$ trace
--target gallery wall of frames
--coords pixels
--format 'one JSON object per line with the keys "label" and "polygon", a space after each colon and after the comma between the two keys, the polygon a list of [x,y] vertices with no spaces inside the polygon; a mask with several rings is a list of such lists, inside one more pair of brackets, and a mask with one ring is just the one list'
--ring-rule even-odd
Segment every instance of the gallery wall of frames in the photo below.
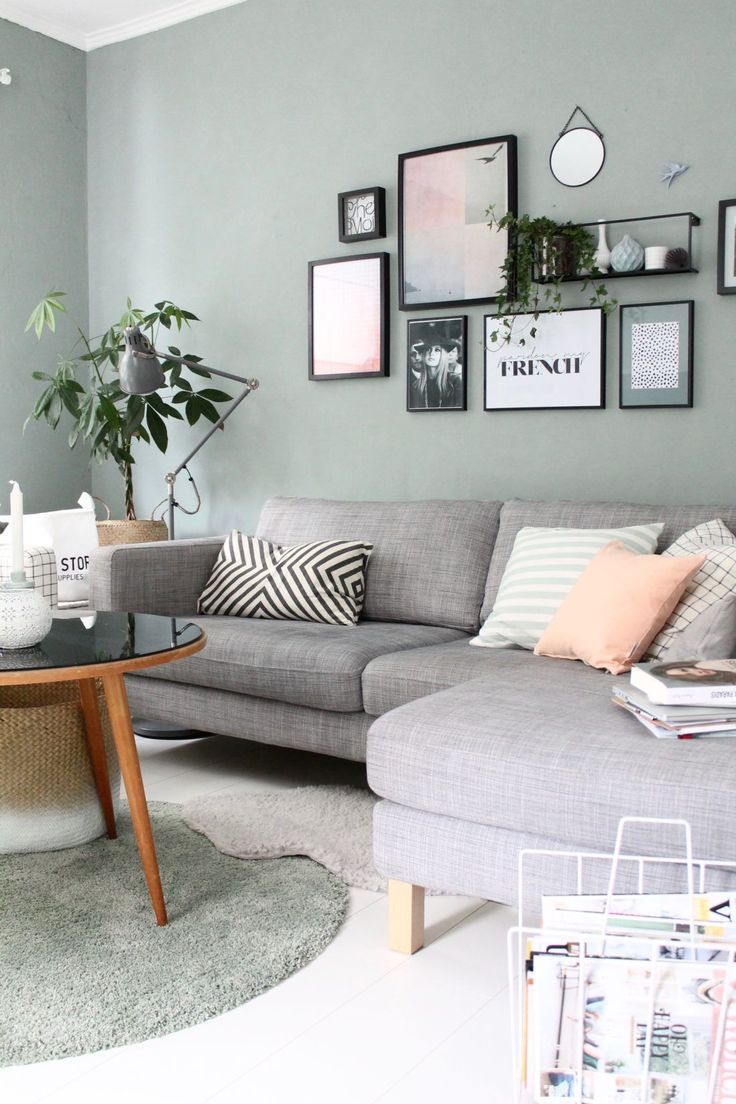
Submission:
{"label": "gallery wall of frames", "polygon": [[[646,277],[697,275],[699,215],[676,207],[677,182],[689,165],[667,161],[660,177],[670,211],[590,222],[582,188],[607,168],[604,136],[581,107],[576,107],[550,148],[549,171],[560,184],[578,190],[580,222],[558,224],[550,216],[519,212],[518,191],[524,168],[524,147],[509,133],[403,153],[398,155],[398,288],[390,288],[388,252],[364,252],[350,247],[387,237],[386,190],[371,184],[338,194],[337,240],[349,248],[340,256],[309,262],[309,380],[318,381],[389,376],[389,322],[392,296],[406,316],[403,364],[393,367],[405,374],[406,411],[410,413],[466,412],[469,374],[482,375],[482,406],[488,412],[531,410],[603,410],[606,405],[606,329],[613,326],[618,340],[618,405],[621,410],[692,407],[698,391],[694,384],[694,300],[675,295],[665,301],[646,301]],[[736,294],[736,198],[718,204],[717,274],[704,274],[718,295]],[[488,304],[480,332],[472,333],[464,306]],[[580,305],[563,306],[562,286],[579,291]],[[644,278],[641,288],[630,280]]]}

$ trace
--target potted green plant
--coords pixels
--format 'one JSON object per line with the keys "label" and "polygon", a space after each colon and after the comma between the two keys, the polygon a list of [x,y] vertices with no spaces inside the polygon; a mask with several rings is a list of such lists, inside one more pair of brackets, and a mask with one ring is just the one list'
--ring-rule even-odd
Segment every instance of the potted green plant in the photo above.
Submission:
{"label": "potted green plant", "polygon": [[[28,420],[45,421],[53,430],[59,426],[64,414],[70,422],[69,445],[73,449],[81,440],[89,450],[91,458],[99,462],[113,460],[123,479],[126,520],[137,524],[133,539],[142,540],[141,522],[137,522],[133,486],[133,443],[139,441],[152,444],[164,454],[168,446],[167,419],[186,420],[192,427],[202,418],[214,423],[221,418],[216,405],[231,400],[227,392],[208,386],[195,388],[196,377],[211,379],[207,371],[195,366],[202,360],[197,355],[182,353],[176,345],[167,345],[169,352],[193,362],[189,368],[170,361],[161,361],[168,386],[166,400],[157,392],[143,396],[125,394],[120,388],[117,375],[118,361],[124,347],[123,337],[126,326],[140,326],[156,348],[160,330],[179,332],[198,318],[192,312],[182,309],[169,300],[158,301],[150,312],[139,310],[128,298],[125,312],[98,338],[94,339],[85,334],[81,326],[72,317],[78,340],[67,358],[60,355],[54,373],[33,372],[33,377],[45,385]],[[51,291],[34,307],[25,330],[33,329],[39,341],[45,329],[55,333],[58,314],[68,314],[62,300],[64,292]],[[116,530],[116,543],[125,538]]]}
{"label": "potted green plant", "polygon": [[[492,205],[487,212],[490,217],[489,228],[492,232],[507,231],[509,238],[509,248],[501,269],[506,284],[497,302],[496,313],[498,328],[489,335],[492,342],[510,343],[514,327],[514,314],[531,314],[535,322],[541,311],[563,311],[561,284],[566,278],[581,278],[580,294],[587,294],[589,304],[610,313],[617,305],[617,301],[609,297],[607,289],[596,269],[596,243],[594,237],[585,227],[568,222],[561,224],[543,216],[533,218],[527,214],[516,215],[509,212],[496,219]],[[514,340],[523,345],[526,338],[515,333]],[[537,331],[532,323],[528,335],[533,339]]]}

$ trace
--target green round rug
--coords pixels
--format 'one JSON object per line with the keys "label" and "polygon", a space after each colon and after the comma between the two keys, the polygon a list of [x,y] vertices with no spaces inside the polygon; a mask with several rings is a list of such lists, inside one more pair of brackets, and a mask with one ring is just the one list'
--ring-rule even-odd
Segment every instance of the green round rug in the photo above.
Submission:
{"label": "green round rug", "polygon": [[22,1064],[87,1053],[153,1038],[199,1023],[233,1008],[277,984],[321,953],[337,932],[346,914],[348,892],[343,882],[306,857],[245,861],[220,854],[208,839],[183,825],[179,806],[152,802],[150,810],[170,924],[163,928],[156,926],[126,809],[118,818],[119,837],[60,851],[0,857],[0,1065]]}

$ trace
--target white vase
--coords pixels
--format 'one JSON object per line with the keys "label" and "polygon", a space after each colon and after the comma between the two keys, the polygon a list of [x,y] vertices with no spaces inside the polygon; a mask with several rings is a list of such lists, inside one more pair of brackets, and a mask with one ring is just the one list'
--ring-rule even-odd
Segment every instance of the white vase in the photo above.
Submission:
{"label": "white vase", "polygon": [[607,243],[606,234],[606,227],[605,223],[600,223],[598,229],[598,244],[594,256],[594,271],[604,273],[608,271],[610,264],[610,250]]}

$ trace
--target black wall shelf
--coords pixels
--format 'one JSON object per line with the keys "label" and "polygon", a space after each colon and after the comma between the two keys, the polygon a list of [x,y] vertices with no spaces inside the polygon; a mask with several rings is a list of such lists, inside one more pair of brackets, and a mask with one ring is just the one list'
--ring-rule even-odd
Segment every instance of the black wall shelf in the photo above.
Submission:
{"label": "black wall shelf", "polygon": [[[603,219],[575,224],[584,227],[597,227],[601,225],[609,226],[635,223],[681,219],[687,219],[687,243],[686,247],[688,258],[692,260],[692,229],[701,225],[701,218],[692,212],[677,212],[677,213],[614,219],[607,220]],[[655,276],[666,276],[690,274],[697,274],[699,270],[691,265],[683,268],[638,269],[634,271],[622,272],[612,271],[590,274],[589,276],[575,275],[563,277],[561,282],[579,282],[586,279],[596,279],[604,282],[612,279]]]}

